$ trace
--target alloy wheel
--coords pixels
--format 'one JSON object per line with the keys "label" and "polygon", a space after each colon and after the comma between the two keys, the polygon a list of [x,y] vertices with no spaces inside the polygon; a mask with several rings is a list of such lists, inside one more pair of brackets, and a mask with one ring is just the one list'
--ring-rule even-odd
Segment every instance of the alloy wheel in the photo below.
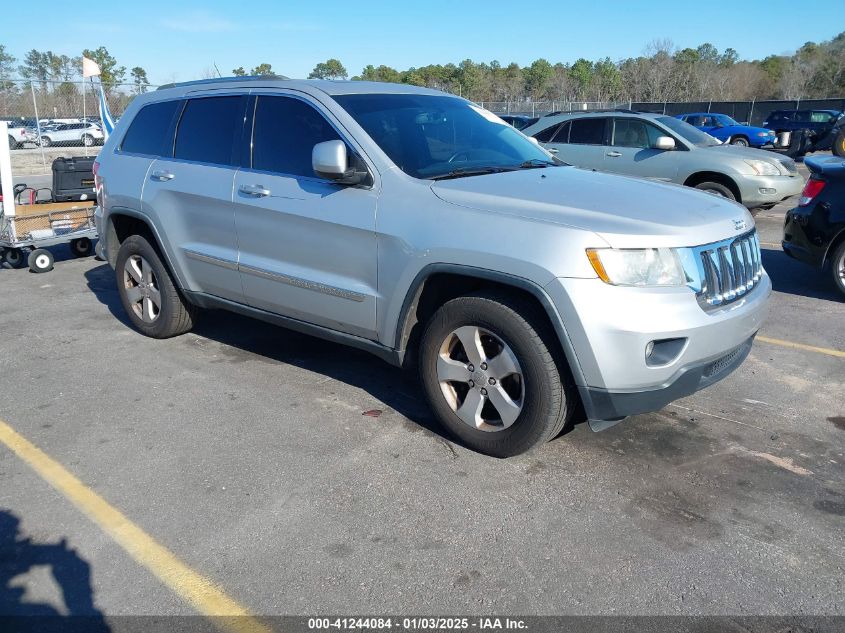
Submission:
{"label": "alloy wheel", "polygon": [[503,340],[492,332],[476,326],[462,326],[451,332],[442,343],[438,352],[436,372],[441,391],[450,408],[464,423],[473,428],[488,432],[502,431],[512,426],[522,412],[525,392],[523,373],[515,354]]}
{"label": "alloy wheel", "polygon": [[152,323],[158,319],[161,309],[161,296],[156,277],[154,272],[148,261],[140,255],[135,254],[130,256],[124,265],[123,278],[126,296],[135,314],[146,323]]}

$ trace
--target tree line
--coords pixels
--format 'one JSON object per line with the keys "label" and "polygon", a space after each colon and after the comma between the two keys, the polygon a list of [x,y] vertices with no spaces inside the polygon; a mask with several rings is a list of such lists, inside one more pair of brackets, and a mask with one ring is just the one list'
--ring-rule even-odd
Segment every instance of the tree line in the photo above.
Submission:
{"label": "tree line", "polygon": [[[629,101],[641,102],[773,99],[795,99],[841,97],[845,92],[845,31],[828,41],[808,42],[791,55],[771,55],[759,60],[741,60],[734,49],[719,50],[708,42],[694,48],[678,48],[669,40],[655,40],[638,56],[615,61],[607,57],[596,60],[581,58],[572,63],[553,63],[541,57],[525,67],[516,63],[478,62],[468,59],[459,62],[398,69],[385,65],[368,65],[350,79],[403,83],[435,88],[455,93],[476,101],[556,100],[563,101]],[[61,82],[67,91],[76,90],[70,82],[81,75],[81,58],[32,49],[18,60],[0,43],[0,81],[18,77],[39,82],[46,88],[46,82]],[[101,79],[107,90],[128,82],[134,94],[144,93],[149,85],[146,71],[140,65],[127,70],[102,46],[82,53],[98,63],[102,72]],[[333,58],[317,64],[308,78],[348,79],[349,73],[340,60]],[[271,64],[264,62],[248,70],[242,66],[231,70],[234,76],[275,74]],[[207,78],[217,76],[218,72],[206,70],[201,75]]]}

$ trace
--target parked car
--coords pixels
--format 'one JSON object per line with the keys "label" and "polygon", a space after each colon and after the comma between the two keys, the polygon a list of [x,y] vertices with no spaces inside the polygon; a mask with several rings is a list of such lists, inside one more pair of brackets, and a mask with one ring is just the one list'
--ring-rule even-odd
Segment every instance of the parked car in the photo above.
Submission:
{"label": "parked car", "polygon": [[526,115],[499,115],[500,118],[518,130],[521,130],[539,120],[539,117],[530,117]]}
{"label": "parked car", "polygon": [[749,209],[768,208],[799,193],[804,184],[793,159],[769,152],[722,144],[711,136],[671,116],[622,110],[564,113],[544,118],[522,131],[556,153],[561,159],[576,166],[685,185],[737,201]]}
{"label": "parked car", "polygon": [[[837,137],[841,138],[845,127],[845,116],[842,111],[832,110],[778,110],[772,112],[764,121],[763,126],[776,132],[794,132],[800,130],[808,130],[810,134],[809,144],[806,149],[807,152],[826,151],[832,150]],[[845,153],[845,147],[838,147],[841,156]]]}
{"label": "parked car", "polygon": [[797,207],[787,212],[782,243],[784,252],[791,257],[822,269],[829,269],[838,290],[845,296],[845,159],[827,156],[806,158],[805,163],[811,173]]}
{"label": "parked car", "polygon": [[596,431],[632,414],[656,410],[725,377],[745,359],[764,317],[772,284],[761,265],[758,239],[750,213],[734,203],[693,190],[566,167],[521,133],[465,99],[428,89],[379,83],[256,78],[192,82],[136,96],[95,162],[99,253],[113,266],[120,299],[133,326],[150,337],[164,338],[190,331],[200,308],[224,308],[369,351],[397,365],[417,364],[420,384],[441,424],[471,447],[496,456],[516,455],[558,435],[580,405]]}
{"label": "parked car", "polygon": [[71,123],[69,124],[60,124],[53,128],[42,129],[40,139],[42,147],[48,147],[54,145],[64,145],[81,144],[85,146],[92,146],[103,142],[104,136],[102,130],[98,125],[91,123]]}
{"label": "parked car", "polygon": [[768,145],[773,145],[777,137],[773,130],[750,126],[736,121],[731,117],[723,114],[711,113],[690,113],[678,115],[675,117],[712,136],[724,143],[749,147],[762,147]]}
{"label": "parked car", "polygon": [[28,142],[37,143],[37,136],[31,134],[25,126],[15,121],[8,121],[8,145],[10,149],[14,149],[21,148],[26,143]]}

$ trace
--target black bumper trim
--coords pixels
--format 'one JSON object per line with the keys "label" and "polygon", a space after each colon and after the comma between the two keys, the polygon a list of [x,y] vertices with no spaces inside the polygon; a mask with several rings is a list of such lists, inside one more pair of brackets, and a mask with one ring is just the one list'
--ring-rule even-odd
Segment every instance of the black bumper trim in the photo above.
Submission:
{"label": "black bumper trim", "polygon": [[692,394],[713,384],[729,375],[743,362],[751,351],[754,335],[742,344],[718,358],[684,368],[679,376],[672,382],[658,389],[639,391],[623,392],[583,386],[578,387],[591,428],[596,431],[605,429],[628,416],[657,411],[674,401]]}

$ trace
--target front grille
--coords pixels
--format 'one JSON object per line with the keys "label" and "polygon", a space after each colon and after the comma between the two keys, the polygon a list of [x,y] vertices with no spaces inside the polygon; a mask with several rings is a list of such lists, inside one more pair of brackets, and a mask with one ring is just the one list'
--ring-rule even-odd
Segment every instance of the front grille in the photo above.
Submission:
{"label": "front grille", "polygon": [[699,249],[702,276],[701,281],[701,289],[698,295],[699,301],[704,308],[712,308],[729,303],[744,295],[756,286],[763,274],[759,240],[755,230],[735,239],[705,246]]}

